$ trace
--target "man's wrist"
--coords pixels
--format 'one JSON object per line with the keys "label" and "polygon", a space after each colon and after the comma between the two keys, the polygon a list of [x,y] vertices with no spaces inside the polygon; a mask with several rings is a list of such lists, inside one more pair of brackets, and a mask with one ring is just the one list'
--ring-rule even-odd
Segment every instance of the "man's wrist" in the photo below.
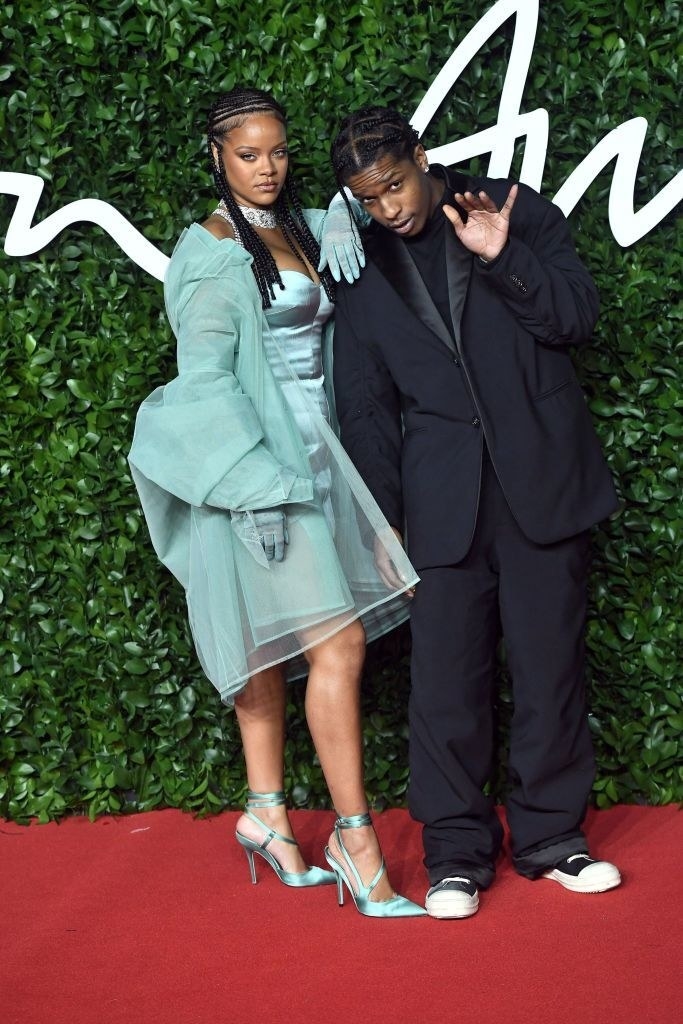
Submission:
{"label": "man's wrist", "polygon": [[509,244],[509,238],[498,252],[494,255],[486,257],[480,254],[477,254],[477,259],[480,263],[482,265],[486,266],[495,263],[500,258],[507,248]]}

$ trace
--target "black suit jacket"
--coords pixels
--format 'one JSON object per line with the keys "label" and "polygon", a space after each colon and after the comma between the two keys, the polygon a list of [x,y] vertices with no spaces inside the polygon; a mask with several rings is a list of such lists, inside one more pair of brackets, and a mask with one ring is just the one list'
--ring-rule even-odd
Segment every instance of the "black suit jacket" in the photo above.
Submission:
{"label": "black suit jacket", "polygon": [[[340,286],[335,318],[334,389],[342,441],[390,523],[407,531],[409,553],[417,569],[459,562],[468,551],[476,522],[484,439],[514,517],[527,537],[543,545],[578,534],[616,509],[616,493],[568,353],[568,346],[589,341],[598,311],[598,296],[592,280],[576,254],[562,211],[523,185],[512,211],[509,243],[497,259],[486,266],[469,252],[447,224],[446,261],[455,341],[445,326],[401,238],[374,223],[364,234],[367,264],[358,283]],[[467,179],[439,168],[450,192],[483,189],[501,206],[512,183],[505,180]]]}

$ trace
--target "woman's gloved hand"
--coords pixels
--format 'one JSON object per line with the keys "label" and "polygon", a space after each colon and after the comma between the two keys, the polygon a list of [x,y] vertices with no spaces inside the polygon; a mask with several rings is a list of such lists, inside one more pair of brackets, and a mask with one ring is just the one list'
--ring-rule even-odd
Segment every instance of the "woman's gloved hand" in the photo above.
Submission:
{"label": "woman's gloved hand", "polygon": [[357,225],[352,220],[343,197],[340,192],[331,199],[324,221],[320,246],[321,254],[318,270],[320,272],[329,266],[330,273],[336,281],[340,281],[343,276],[349,284],[358,278],[362,269],[365,265],[365,257]]}
{"label": "woman's gloved hand", "polygon": [[258,539],[264,551],[268,561],[283,562],[285,555],[285,547],[289,542],[287,529],[286,516],[283,510],[279,508],[251,512],[258,535]]}

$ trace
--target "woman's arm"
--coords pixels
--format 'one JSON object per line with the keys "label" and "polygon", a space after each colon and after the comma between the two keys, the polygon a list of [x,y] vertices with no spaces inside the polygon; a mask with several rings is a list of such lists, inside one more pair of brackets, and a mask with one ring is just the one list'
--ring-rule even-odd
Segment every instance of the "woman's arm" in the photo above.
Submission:
{"label": "woman's arm", "polygon": [[[261,311],[245,281],[245,276],[228,263],[223,269],[215,264],[206,276],[193,280],[196,267],[190,262],[176,285],[177,275],[171,275],[167,289],[167,305],[178,343],[178,376],[163,388],[158,388],[142,406],[138,414],[130,461],[150,480],[192,505],[206,504],[237,511],[261,509],[313,498],[312,482],[278,459],[266,442],[258,401],[268,401],[277,407],[268,411],[275,423],[284,407],[261,346]],[[256,394],[247,394],[236,373],[239,358],[249,366]]]}
{"label": "woman's arm", "polygon": [[323,271],[327,265],[335,281],[340,281],[344,277],[350,284],[358,278],[365,263],[365,258],[359,228],[365,226],[370,219],[363,207],[353,197],[346,188],[345,193],[350,205],[345,200],[340,191],[334,195],[320,224],[319,235],[321,254],[318,271]]}

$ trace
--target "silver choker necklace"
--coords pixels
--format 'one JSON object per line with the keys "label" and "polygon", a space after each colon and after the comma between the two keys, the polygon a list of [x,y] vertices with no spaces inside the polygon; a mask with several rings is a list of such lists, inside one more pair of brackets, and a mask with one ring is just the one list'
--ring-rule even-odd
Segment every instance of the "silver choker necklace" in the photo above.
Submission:
{"label": "silver choker necklace", "polygon": [[[276,216],[271,208],[254,208],[237,204],[240,211],[248,223],[253,226],[268,229],[272,229],[278,227]],[[220,215],[229,219],[229,213],[227,208],[222,199],[217,209]]]}

